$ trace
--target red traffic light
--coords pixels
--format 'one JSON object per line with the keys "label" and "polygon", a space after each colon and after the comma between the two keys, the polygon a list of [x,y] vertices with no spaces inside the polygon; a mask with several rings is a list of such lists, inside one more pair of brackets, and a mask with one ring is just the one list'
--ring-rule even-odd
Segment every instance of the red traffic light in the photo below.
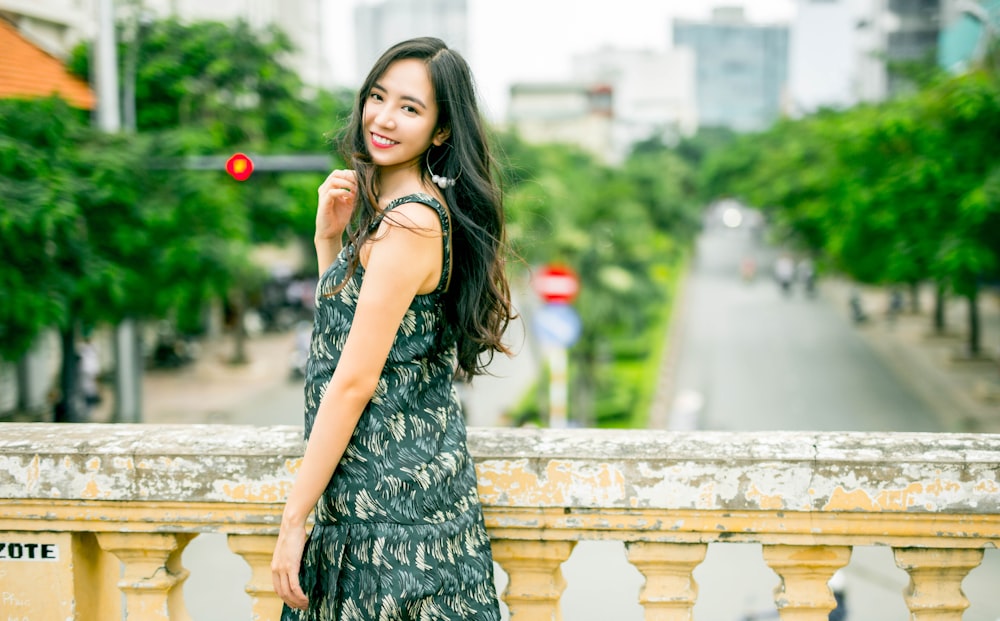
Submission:
{"label": "red traffic light", "polygon": [[244,181],[250,177],[253,171],[253,162],[249,157],[242,153],[236,153],[227,160],[226,165],[226,172],[238,181]]}

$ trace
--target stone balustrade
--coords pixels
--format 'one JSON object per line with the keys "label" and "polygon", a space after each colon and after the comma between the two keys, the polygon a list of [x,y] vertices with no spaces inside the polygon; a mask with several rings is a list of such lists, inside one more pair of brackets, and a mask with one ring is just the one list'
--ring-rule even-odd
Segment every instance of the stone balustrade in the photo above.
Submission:
{"label": "stone balustrade", "polygon": [[[573,430],[471,429],[469,435],[495,559],[510,577],[503,597],[514,621],[560,620],[559,599],[566,585],[559,568],[580,540],[624,541],[628,560],[646,579],[638,596],[647,621],[689,620],[699,592],[692,573],[705,557],[708,543],[751,542],[762,544],[764,562],[780,577],[774,601],[784,621],[823,621],[836,604],[827,584],[834,572],[848,563],[854,546],[891,546],[896,564],[910,575],[910,585],[901,593],[914,621],[959,620],[969,603],[961,589],[962,580],[1000,540],[1000,436],[964,434],[757,433]],[[123,600],[128,621],[188,621],[181,590],[188,572],[180,562],[184,547],[200,533],[225,533],[231,550],[249,564],[252,576],[246,587],[256,620],[277,619],[280,605],[271,588],[269,562],[282,507],[302,453],[301,429],[295,427],[0,424],[0,619],[21,621],[78,620],[121,621]]]}

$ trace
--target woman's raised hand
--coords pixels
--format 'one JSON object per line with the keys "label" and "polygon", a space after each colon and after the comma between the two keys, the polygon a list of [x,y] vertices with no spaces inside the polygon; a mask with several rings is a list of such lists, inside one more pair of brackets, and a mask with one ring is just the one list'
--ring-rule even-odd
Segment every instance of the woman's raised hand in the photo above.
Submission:
{"label": "woman's raised hand", "polygon": [[316,219],[316,237],[324,239],[339,239],[349,223],[353,210],[357,187],[356,180],[356,173],[352,170],[334,170],[318,188],[318,205]]}

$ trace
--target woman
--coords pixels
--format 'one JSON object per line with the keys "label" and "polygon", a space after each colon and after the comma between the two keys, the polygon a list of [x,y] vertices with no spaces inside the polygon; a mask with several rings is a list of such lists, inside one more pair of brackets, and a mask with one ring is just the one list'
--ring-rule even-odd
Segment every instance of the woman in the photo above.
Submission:
{"label": "woman", "polygon": [[[319,188],[315,242],[321,275],[306,383],[306,451],[285,508],[272,563],[273,585],[285,604],[282,620],[499,620],[492,559],[477,492],[475,469],[466,447],[464,422],[453,382],[456,375],[467,377],[481,373],[495,351],[508,352],[500,340],[511,318],[509,291],[503,268],[504,235],[502,203],[468,64],[437,38],[419,38],[396,44],[377,61],[360,91],[344,141],[344,152],[354,169],[333,171]],[[315,524],[307,539],[306,518],[315,507]]]}

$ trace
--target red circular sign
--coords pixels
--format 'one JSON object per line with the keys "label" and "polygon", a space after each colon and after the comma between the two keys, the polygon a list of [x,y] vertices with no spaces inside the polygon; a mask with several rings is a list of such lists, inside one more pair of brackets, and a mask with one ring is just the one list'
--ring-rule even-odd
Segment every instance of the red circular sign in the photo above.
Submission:
{"label": "red circular sign", "polygon": [[548,265],[532,277],[533,288],[544,301],[551,303],[569,303],[575,298],[579,290],[579,279],[574,271],[564,265]]}
{"label": "red circular sign", "polygon": [[238,181],[244,181],[249,178],[253,171],[253,164],[251,159],[243,153],[235,153],[226,163],[226,172]]}

